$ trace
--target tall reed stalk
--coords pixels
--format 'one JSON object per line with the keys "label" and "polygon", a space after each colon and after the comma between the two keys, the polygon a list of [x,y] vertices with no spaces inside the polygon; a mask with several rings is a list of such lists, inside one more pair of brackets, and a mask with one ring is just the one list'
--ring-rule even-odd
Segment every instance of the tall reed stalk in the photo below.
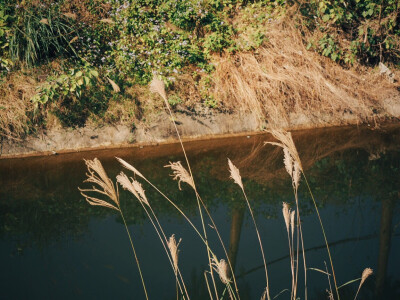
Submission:
{"label": "tall reed stalk", "polygon": [[[173,270],[176,278],[177,286],[181,292],[182,295],[186,295],[187,299],[190,299],[183,279],[180,272],[178,265],[178,253],[177,249],[179,245],[173,243],[175,240],[175,238],[168,240],[156,215],[150,204],[140,183],[132,178],[130,179],[122,172],[117,176],[117,180],[125,190],[127,190],[133,194],[138,200],[156,231],[157,234],[161,242],[169,260]],[[150,209],[151,215],[149,212]],[[157,224],[156,226],[155,221]]]}
{"label": "tall reed stalk", "polygon": [[[92,183],[98,185],[99,189],[94,186],[90,189],[84,189],[78,188],[83,196],[90,205],[96,206],[100,206],[117,210],[120,214],[122,218],[124,225],[128,235],[131,246],[138,269],[144,291],[146,299],[148,300],[148,295],[137,254],[134,246],[132,238],[130,233],[123,213],[120,206],[118,188],[116,189],[113,182],[107,175],[100,161],[96,158],[93,160],[85,160],[88,169],[87,178],[84,182]],[[97,197],[90,196],[85,192],[92,192],[100,194],[107,197],[111,202],[97,198]]]}
{"label": "tall reed stalk", "polygon": [[266,262],[264,251],[262,243],[257,224],[255,219],[254,214],[249,201],[246,193],[244,189],[243,183],[238,168],[234,166],[230,159],[228,157],[228,164],[230,172],[230,176],[233,180],[241,189],[248,207],[256,232],[259,244],[264,265],[264,269],[266,278],[266,295],[268,300],[270,300],[269,282],[268,277],[267,263]]}
{"label": "tall reed stalk", "polygon": [[[325,243],[331,267],[337,296],[338,300],[340,300],[340,296],[339,293],[331,254],[325,231],[319,211],[317,205],[303,169],[299,155],[291,134],[289,132],[276,130],[270,130],[271,134],[280,141],[280,143],[270,142],[265,143],[275,145],[280,147],[284,150],[285,158],[285,167],[291,176],[293,185],[295,192],[296,203],[297,211],[297,219],[301,237],[303,252],[303,257],[305,273],[305,283],[306,281],[306,269],[307,271],[305,260],[304,245],[302,235],[301,225],[301,221],[299,216],[298,199],[297,193],[299,178],[302,173],[309,191],[317,214],[324,238]],[[305,288],[305,294],[307,297],[307,291]],[[288,159],[292,161],[291,163],[288,163]]]}
{"label": "tall reed stalk", "polygon": [[299,258],[299,241],[301,241],[302,247],[302,252],[304,272],[305,280],[304,278],[305,286],[305,299],[307,300],[307,271],[305,251],[302,228],[301,223],[300,213],[298,201],[298,189],[301,175],[302,171],[302,166],[300,158],[293,140],[291,134],[288,132],[276,130],[270,130],[271,134],[280,141],[280,143],[272,142],[266,142],[266,144],[270,144],[278,146],[282,148],[284,153],[284,162],[285,168],[292,180],[292,187],[294,192],[297,214],[297,234],[296,239],[297,243],[296,252],[296,257],[295,280],[293,292],[293,299],[297,299],[298,266]]}
{"label": "tall reed stalk", "polygon": [[[174,114],[173,114],[167,99],[164,82],[154,77],[150,85],[150,90],[151,92],[159,94],[163,99],[172,121],[184,155],[186,163],[188,167],[190,179],[186,177],[186,181],[181,179],[180,177],[180,181],[185,181],[194,189],[196,196],[197,203],[203,231],[205,242],[206,242],[208,259],[209,260],[210,272],[216,296],[216,299],[218,299],[218,293],[213,274],[212,261],[210,254],[209,249],[207,234],[203,215],[202,211],[202,207],[203,207],[212,223],[213,227],[217,234],[225,253],[234,281],[236,291],[239,299],[238,290],[232,266],[227,253],[226,248],[223,242],[217,227],[213,219],[206,206],[199,195],[195,183],[193,175],[189,161],[178,129],[175,122]],[[178,173],[174,175],[178,178],[179,172],[182,171],[177,169]],[[171,168],[174,165],[170,164]]]}

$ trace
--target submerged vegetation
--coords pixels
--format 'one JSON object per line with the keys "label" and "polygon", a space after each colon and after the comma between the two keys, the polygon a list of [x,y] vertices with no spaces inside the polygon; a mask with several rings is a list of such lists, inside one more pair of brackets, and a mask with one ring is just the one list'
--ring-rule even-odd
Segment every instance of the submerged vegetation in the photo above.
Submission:
{"label": "submerged vegetation", "polygon": [[259,116],[260,124],[286,122],[294,112],[304,114],[309,118],[318,117],[318,113],[333,114],[338,118],[347,113],[362,120],[377,112],[383,112],[380,102],[394,91],[397,83],[391,83],[375,69],[379,63],[385,63],[393,79],[399,67],[400,50],[399,3],[395,0],[310,1],[304,2],[291,1],[187,0],[180,1],[162,0],[134,1],[112,0],[44,0],[0,0],[0,134],[7,139],[19,139],[42,128],[84,126],[90,124],[100,125],[122,123],[134,129],[138,123],[151,123],[152,116],[165,109],[158,99],[149,93],[145,87],[156,73],[162,78],[169,92],[168,101],[175,110],[184,109],[197,113],[207,109],[229,112],[240,110],[254,111]]}

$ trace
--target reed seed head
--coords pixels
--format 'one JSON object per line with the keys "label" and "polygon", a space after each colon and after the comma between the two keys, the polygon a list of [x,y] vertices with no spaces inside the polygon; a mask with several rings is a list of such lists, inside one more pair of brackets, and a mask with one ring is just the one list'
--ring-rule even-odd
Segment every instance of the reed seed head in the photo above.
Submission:
{"label": "reed seed head", "polygon": [[144,179],[146,178],[135,168],[130,164],[128,163],[124,160],[120,158],[116,157],[116,158],[122,165],[122,166],[131,171],[135,173],[134,174]]}
{"label": "reed seed head", "polygon": [[163,166],[166,167],[170,167],[173,171],[173,176],[172,174],[174,180],[178,180],[178,186],[181,191],[181,189],[180,183],[183,182],[184,182],[188,184],[195,190],[195,185],[193,180],[191,176],[188,172],[182,165],[180,161],[177,162],[170,162],[169,165]]}
{"label": "reed seed head", "polygon": [[364,269],[364,270],[362,274],[360,285],[360,287],[362,286],[365,281],[369,276],[373,274],[373,270],[371,268],[368,268]]}
{"label": "reed seed head", "polygon": [[302,171],[303,170],[300,158],[296,147],[292,137],[291,133],[286,131],[273,129],[270,132],[276,139],[280,141],[280,143],[272,142],[266,142],[266,144],[270,144],[279,146],[283,148],[284,150],[286,147],[290,155],[293,160],[298,162],[300,170]]}
{"label": "reed seed head", "polygon": [[285,146],[283,147],[284,157],[284,162],[285,168],[288,173],[292,178],[293,176],[293,160],[291,156],[287,147]]}
{"label": "reed seed head", "polygon": [[296,160],[294,163],[293,174],[292,178],[293,184],[297,190],[299,185],[301,174],[300,166],[298,162]]}
{"label": "reed seed head", "polygon": [[121,185],[124,189],[129,191],[140,201],[148,206],[149,206],[149,203],[145,194],[145,192],[140,183],[132,178],[129,181],[129,178],[122,172],[117,176],[117,180]]}
{"label": "reed seed head", "polygon": [[295,219],[295,211],[292,211],[290,214],[290,222],[292,234],[294,233]]}
{"label": "reed seed head", "polygon": [[283,202],[283,208],[282,210],[286,226],[287,230],[288,234],[289,233],[290,217],[290,210],[289,205],[285,202]]}
{"label": "reed seed head", "polygon": [[181,238],[177,244],[175,237],[175,234],[173,234],[169,239],[167,242],[168,247],[170,251],[174,267],[176,273],[178,269],[178,255],[180,250],[178,250],[179,244],[180,244],[182,239]]}
{"label": "reed seed head", "polygon": [[238,184],[243,190],[243,185],[239,170],[238,169],[236,166],[235,167],[229,158],[228,157],[228,162],[230,173],[230,178],[232,178],[236,184]]}
{"label": "reed seed head", "polygon": [[[111,208],[119,210],[119,199],[117,191],[115,189],[114,184],[111,180],[107,175],[100,161],[96,158],[92,160],[85,160],[86,165],[88,169],[87,178],[84,182],[95,183],[98,187],[93,186],[92,188],[88,189],[83,189],[79,188],[81,193],[89,204]],[[111,201],[111,203],[96,197],[90,196],[83,192],[93,192],[101,194],[107,196]]]}
{"label": "reed seed head", "polygon": [[154,76],[150,84],[150,91],[153,93],[158,93],[166,102],[167,100],[167,98],[165,89],[165,85],[163,81]]}
{"label": "reed seed head", "polygon": [[211,264],[213,268],[218,274],[220,278],[221,281],[225,284],[227,284],[231,282],[229,279],[228,274],[228,265],[224,259],[222,259],[219,261],[214,257],[213,256]]}

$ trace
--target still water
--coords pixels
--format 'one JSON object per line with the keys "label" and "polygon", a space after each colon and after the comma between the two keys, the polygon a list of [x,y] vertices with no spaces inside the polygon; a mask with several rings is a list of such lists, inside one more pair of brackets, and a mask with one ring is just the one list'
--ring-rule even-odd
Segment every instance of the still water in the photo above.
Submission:
{"label": "still water", "polygon": [[[65,154],[45,157],[0,160],[0,299],[143,299],[144,295],[137,269],[122,220],[118,213],[107,208],[90,206],[79,193],[77,187],[88,187],[84,183],[86,169],[83,159],[99,158],[112,179],[123,170],[114,157],[121,157],[133,165],[174,201],[193,221],[200,228],[196,199],[192,190],[182,183],[182,191],[170,175],[171,170],[163,167],[171,161],[184,161],[179,144]],[[298,149],[307,176],[317,201],[331,249],[338,285],[360,277],[364,268],[370,267],[375,271],[362,288],[358,299],[400,299],[400,241],[399,237],[400,145],[400,126],[386,126],[379,129],[352,127],[293,132],[293,137]],[[291,275],[287,235],[282,212],[282,201],[289,202],[294,208],[294,198],[290,179],[283,166],[282,150],[263,143],[274,139],[268,135],[256,135],[185,143],[199,192],[212,214],[235,266],[241,299],[259,299],[265,286],[265,274],[255,231],[241,191],[229,178],[227,158],[231,159],[240,170],[246,190],[258,223],[268,265],[271,296],[280,295],[275,299],[290,299]],[[150,299],[176,299],[175,278],[166,255],[151,224],[137,200],[120,188],[121,202],[142,268]],[[192,299],[208,299],[204,277],[208,261],[204,245],[184,219],[170,204],[148,185],[143,183],[147,195],[167,235],[175,234],[182,241],[180,245],[179,264]],[[305,184],[300,181],[299,200],[307,262],[307,267],[324,270],[329,262],[320,226]],[[308,299],[327,299],[328,280],[325,274],[308,269]],[[223,251],[214,230],[209,227],[208,232],[211,246],[218,257],[223,257]],[[341,299],[353,299],[359,283],[355,282],[340,289]],[[304,299],[303,269],[299,269],[299,298]]]}

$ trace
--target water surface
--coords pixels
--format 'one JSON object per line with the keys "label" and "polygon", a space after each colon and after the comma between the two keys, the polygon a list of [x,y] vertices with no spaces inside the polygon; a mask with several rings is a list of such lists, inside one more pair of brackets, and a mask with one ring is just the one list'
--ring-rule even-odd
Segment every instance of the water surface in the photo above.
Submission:
{"label": "water surface", "polygon": [[[0,289],[0,299],[143,299],[144,295],[127,236],[120,215],[109,209],[91,206],[80,196],[77,186],[83,187],[86,169],[83,159],[99,158],[112,179],[123,169],[113,157],[118,156],[131,163],[172,199],[201,228],[194,192],[182,183],[182,191],[170,175],[171,170],[163,167],[171,161],[184,161],[179,144],[170,145],[76,153],[42,157],[0,160]],[[318,203],[330,245],[339,286],[360,276],[365,267],[374,268],[374,275],[367,280],[361,291],[359,299],[400,299],[399,221],[400,130],[399,126],[387,126],[379,129],[349,127],[295,132],[293,134],[307,176]],[[227,163],[228,156],[240,170],[247,193],[255,212],[267,258],[272,297],[282,292],[278,299],[289,299],[291,277],[287,236],[282,213],[282,201],[289,202],[294,208],[294,197],[290,179],[283,166],[282,150],[272,146],[264,146],[264,142],[273,140],[268,134],[185,143],[199,192],[209,208],[234,263],[242,299],[259,299],[265,284],[265,276],[255,231],[240,190],[229,178]],[[125,191],[121,191],[121,201],[138,254],[151,299],[176,299],[175,279],[167,258],[154,230],[138,201]],[[179,264],[192,299],[208,299],[203,273],[207,268],[207,257],[204,245],[184,219],[172,206],[147,184],[143,183],[148,198],[157,214],[166,233],[181,238]],[[299,198],[308,268],[325,269],[325,264],[330,265],[317,217],[303,179],[300,185]],[[309,299],[326,299],[329,285],[326,275],[310,269],[307,274]],[[209,227],[210,244],[218,256],[223,258],[223,252],[214,230]],[[340,289],[342,299],[353,299],[358,286],[358,282]],[[304,299],[303,269],[300,267],[299,296]]]}

